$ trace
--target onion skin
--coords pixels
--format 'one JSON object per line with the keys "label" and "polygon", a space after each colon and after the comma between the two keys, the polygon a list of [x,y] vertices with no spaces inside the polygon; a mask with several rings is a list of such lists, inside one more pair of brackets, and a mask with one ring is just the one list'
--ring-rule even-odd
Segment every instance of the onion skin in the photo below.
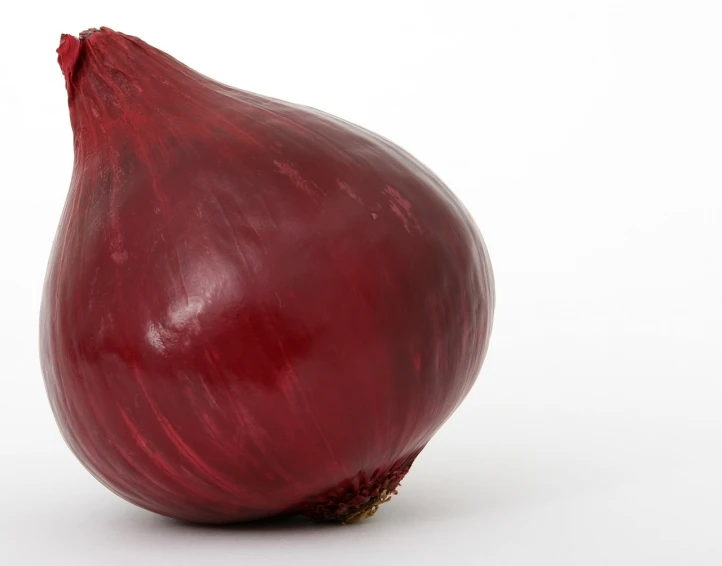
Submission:
{"label": "onion skin", "polygon": [[421,450],[466,396],[475,381],[487,349],[495,302],[490,260],[477,227],[459,201],[431,171],[386,139],[322,112],[230,88],[201,75],[135,37],[103,28],[60,38],[59,62],[66,79],[75,152],[73,177],[49,262],[41,308],[40,345],[42,369],[51,406],[65,441],[88,470],[113,492],[138,506],[169,517],[201,523],[235,522],[302,513],[314,519],[347,521],[366,516],[396,488]]}

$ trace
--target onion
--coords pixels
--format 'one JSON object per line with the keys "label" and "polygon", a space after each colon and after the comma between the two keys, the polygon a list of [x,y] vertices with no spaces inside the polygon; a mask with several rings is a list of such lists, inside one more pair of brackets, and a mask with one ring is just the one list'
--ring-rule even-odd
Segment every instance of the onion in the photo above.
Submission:
{"label": "onion", "polygon": [[350,522],[372,515],[395,491],[420,451],[471,390],[487,349],[495,300],[490,262],[478,230],[462,204],[432,172],[391,142],[362,128],[315,110],[231,88],[201,75],[135,37],[102,28],[60,38],[59,60],[66,82],[76,152],[72,180],[49,263],[41,311],[41,361],[48,396],[62,435],[76,456],[97,479],[125,500],[159,514],[193,522],[224,523],[300,513],[314,519]]}

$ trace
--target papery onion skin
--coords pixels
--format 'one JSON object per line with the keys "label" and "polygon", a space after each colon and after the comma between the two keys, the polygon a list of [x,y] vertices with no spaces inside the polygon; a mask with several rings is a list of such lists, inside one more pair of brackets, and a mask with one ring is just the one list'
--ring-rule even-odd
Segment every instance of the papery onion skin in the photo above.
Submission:
{"label": "papery onion skin", "polygon": [[159,514],[194,522],[227,523],[288,514],[343,521],[364,515],[396,488],[417,455],[470,391],[488,347],[494,307],[494,284],[489,258],[477,227],[459,201],[431,171],[386,139],[322,112],[230,88],[201,75],[135,37],[103,28],[61,38],[58,59],[66,79],[75,152],[73,177],[49,262],[41,309],[41,362],[49,399],[63,437],[77,457],[96,478],[126,500]]}

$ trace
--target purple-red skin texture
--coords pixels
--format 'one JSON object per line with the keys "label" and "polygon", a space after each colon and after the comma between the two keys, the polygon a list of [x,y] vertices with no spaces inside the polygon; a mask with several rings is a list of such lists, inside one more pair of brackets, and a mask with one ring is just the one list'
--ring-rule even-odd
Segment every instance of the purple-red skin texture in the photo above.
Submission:
{"label": "purple-red skin texture", "polygon": [[350,510],[365,508],[384,490],[393,491],[420,451],[470,391],[485,356],[492,324],[495,291],[489,258],[477,227],[459,201],[431,171],[386,139],[320,111],[234,89],[205,77],[136,38],[103,28],[60,38],[59,62],[66,79],[75,152],[72,180],[49,263],[41,309],[41,362],[49,400],[65,441],[95,478],[126,500],[159,514],[193,522],[226,523],[289,514],[343,520]]}

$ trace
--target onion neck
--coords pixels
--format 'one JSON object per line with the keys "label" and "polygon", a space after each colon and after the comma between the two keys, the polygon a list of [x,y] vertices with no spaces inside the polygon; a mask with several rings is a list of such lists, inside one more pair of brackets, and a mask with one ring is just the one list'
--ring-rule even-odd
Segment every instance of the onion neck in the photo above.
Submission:
{"label": "onion neck", "polygon": [[171,129],[181,115],[187,115],[195,107],[191,98],[198,102],[208,95],[208,89],[204,87],[202,77],[166,54],[133,37],[102,27],[89,29],[80,33],[78,37],[63,34],[57,51],[58,61],[65,78],[72,127],[75,135],[76,149],[80,146],[102,147],[107,140],[130,135],[142,135],[148,128]]}

